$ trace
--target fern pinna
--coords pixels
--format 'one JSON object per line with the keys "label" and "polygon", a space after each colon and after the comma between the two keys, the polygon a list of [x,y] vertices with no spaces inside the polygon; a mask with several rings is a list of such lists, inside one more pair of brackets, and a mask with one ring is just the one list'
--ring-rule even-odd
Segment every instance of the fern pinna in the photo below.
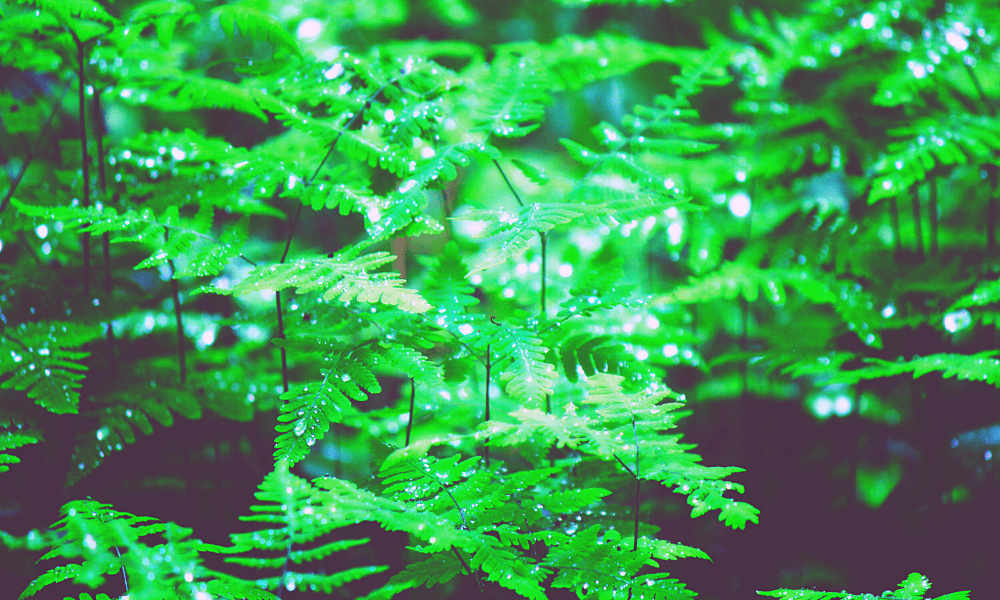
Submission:
{"label": "fern pinna", "polygon": [[[934,404],[916,405],[934,378],[997,386],[1000,362],[992,348],[964,346],[976,331],[996,325],[995,237],[1000,129],[981,61],[996,54],[996,10],[965,2],[941,8],[921,0],[851,6],[812,2],[795,18],[739,7],[684,45],[640,40],[613,24],[587,37],[572,31],[595,2],[553,2],[545,40],[386,40],[386,30],[424,17],[454,32],[492,18],[500,8],[461,0],[342,2],[327,6],[199,5],[177,1],[21,0],[2,4],[0,46],[3,191],[0,202],[0,473],[14,477],[41,458],[57,460],[58,487],[34,494],[65,517],[46,531],[1,535],[5,548],[48,551],[24,598],[53,586],[82,598],[275,598],[294,591],[380,598],[403,594],[479,592],[523,597],[682,598],[695,595],[663,561],[710,556],[662,526],[676,493],[696,517],[713,511],[732,530],[758,523],[758,509],[743,500],[741,468],[707,466],[674,428],[718,399],[736,399],[745,418],[743,457],[753,457],[755,396],[808,399],[838,393],[837,414],[855,411],[873,422],[922,414],[929,430]],[[196,420],[220,436],[218,443],[197,440],[176,453],[184,470],[200,456],[231,453],[232,430],[266,423],[267,453],[239,437],[239,455],[264,476],[248,518],[265,528],[232,534],[228,546],[191,539],[191,530],[122,512],[97,501],[113,462]],[[642,69],[662,75],[631,109],[616,101],[596,112],[588,132],[571,129],[558,116],[604,86],[616,91]],[[963,218],[962,192],[987,180],[984,253],[968,244],[980,220]],[[115,489],[192,488],[184,479],[138,474]],[[913,575],[890,597],[916,600],[928,587]],[[929,323],[938,342],[919,346],[898,341]],[[909,400],[878,386],[915,378]],[[817,97],[794,82],[837,80]],[[397,532],[374,543],[350,528]],[[778,590],[778,597],[811,598],[807,590]],[[852,78],[858,56],[871,64]],[[788,336],[791,323],[811,334]]]}

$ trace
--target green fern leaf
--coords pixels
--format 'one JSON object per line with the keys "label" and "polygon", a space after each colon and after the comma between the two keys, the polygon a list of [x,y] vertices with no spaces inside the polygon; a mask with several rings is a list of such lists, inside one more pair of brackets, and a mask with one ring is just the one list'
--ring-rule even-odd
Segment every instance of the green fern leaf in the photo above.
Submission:
{"label": "green fern leaf", "polygon": [[78,577],[82,570],[80,565],[74,564],[56,567],[49,570],[44,574],[33,581],[21,594],[17,599],[20,600],[33,596],[47,586]]}
{"label": "green fern leaf", "polygon": [[[274,470],[266,476],[255,495],[263,504],[251,506],[252,515],[239,517],[241,521],[263,523],[264,529],[231,535],[233,547],[226,548],[201,545],[204,550],[233,555],[225,558],[226,562],[258,569],[282,571],[279,576],[258,578],[258,584],[268,590],[287,589],[314,590],[328,594],[350,582],[384,571],[385,567],[368,566],[350,568],[330,574],[292,571],[289,567],[323,559],[339,552],[367,544],[369,539],[352,539],[329,541],[306,548],[299,547],[354,522],[329,511],[322,511],[316,504],[318,490],[308,482],[290,473],[288,461],[279,460]],[[244,555],[246,552],[266,552],[279,551],[279,555],[270,558]]]}
{"label": "green fern leaf", "polygon": [[213,293],[239,295],[254,291],[267,290],[279,291],[294,287],[298,293],[322,291],[325,300],[338,299],[342,301],[357,299],[368,302],[377,302],[398,307],[406,312],[426,312],[431,306],[414,290],[399,287],[404,283],[394,273],[369,274],[368,270],[373,269],[392,261],[393,257],[385,252],[378,252],[356,257],[359,248],[349,248],[335,255],[323,258],[306,258],[287,263],[257,267],[242,280],[229,289],[210,287],[204,289]]}
{"label": "green fern leaf", "polygon": [[[200,76],[186,72],[163,72],[160,76],[134,80],[130,87],[117,90],[118,94],[124,101],[154,108],[166,112],[185,112],[207,108],[229,109],[253,116],[265,122],[267,118],[257,101],[257,94],[254,90],[220,79]],[[136,88],[146,91],[139,92]]]}
{"label": "green fern leaf", "polygon": [[463,568],[456,556],[452,553],[437,553],[421,561],[408,564],[405,569],[396,574],[390,579],[390,583],[402,589],[424,585],[428,587],[451,580],[461,573]]}
{"label": "green fern leaf", "polygon": [[116,25],[120,22],[112,16],[99,4],[92,0],[18,0],[18,4],[29,4],[33,5],[57,18],[61,24],[68,26],[75,26],[74,19],[78,19],[110,25]]}
{"label": "green fern leaf", "polygon": [[431,361],[417,350],[398,343],[386,346],[379,356],[380,366],[384,365],[403,373],[408,377],[426,385],[434,385],[443,383],[443,371],[440,365]]}
{"label": "green fern leaf", "polygon": [[17,457],[9,454],[5,454],[4,451],[11,450],[26,445],[38,443],[44,440],[40,433],[29,430],[19,430],[15,431],[6,431],[0,432],[0,473],[10,470],[8,465],[21,462]]}
{"label": "green fern leaf", "polygon": [[351,401],[367,401],[367,392],[374,393],[381,391],[378,381],[367,367],[351,357],[341,357],[334,367],[324,371],[321,381],[294,387],[279,397],[285,401],[278,419],[275,458],[294,464],[307,455],[310,447],[323,437],[331,424],[342,421],[344,415],[354,410]]}
{"label": "green fern leaf", "polygon": [[499,47],[498,52],[508,52],[520,54],[537,60],[552,76],[551,91],[559,91],[577,89],[601,79],[620,76],[654,62],[666,62],[678,64],[697,62],[704,52],[698,49],[674,47],[648,42],[628,36],[601,33],[591,39],[573,35],[564,36],[547,45],[534,42],[514,42]]}
{"label": "green fern leaf", "polygon": [[294,37],[287,32],[279,21],[272,16],[245,6],[233,5],[226,5],[215,10],[223,30],[230,39],[235,39],[237,28],[245,36],[260,41],[265,41],[272,44],[276,49],[283,49],[301,57],[301,52]]}
{"label": "green fern leaf", "polygon": [[780,589],[771,591],[757,591],[759,595],[779,598],[782,600],[833,600],[842,599],[853,600],[857,597],[848,593],[820,592],[812,590],[802,590]]}
{"label": "green fern leaf", "polygon": [[0,336],[0,374],[11,374],[9,378],[0,383],[0,388],[27,391],[27,397],[33,399],[38,405],[55,414],[76,414],[78,410],[80,382],[88,368],[81,362],[91,353],[73,349],[101,336],[100,328],[77,323],[45,322],[41,323],[23,323],[16,327],[8,327],[5,333]]}
{"label": "green fern leaf", "polygon": [[484,91],[470,86],[472,102],[481,101],[472,108],[475,129],[501,137],[517,138],[525,136],[539,127],[544,114],[544,105],[550,100],[545,88],[550,87],[543,70],[535,68],[533,59],[501,54],[488,66],[489,72],[488,84]]}
{"label": "green fern leaf", "polygon": [[152,24],[155,28],[158,42],[165,50],[170,47],[176,28],[180,25],[185,25],[197,22],[199,18],[192,4],[173,0],[159,0],[136,6],[129,20],[128,33],[121,34],[126,41],[126,46],[133,44],[147,27]]}
{"label": "green fern leaf", "polygon": [[942,120],[921,119],[910,128],[893,130],[889,132],[896,140],[890,147],[890,153],[883,156],[874,166],[876,173],[868,199],[870,205],[883,198],[894,197],[906,192],[913,184],[924,180],[928,172],[938,165],[951,166],[986,160],[1000,148],[1000,120],[994,117],[981,117],[957,113]]}
{"label": "green fern leaf", "polygon": [[491,346],[493,368],[501,371],[501,380],[507,382],[506,391],[517,400],[526,401],[540,400],[553,393],[553,386],[558,377],[553,367],[545,361],[546,350],[533,328],[495,322],[486,323],[469,337],[469,344],[485,349],[486,344]]}
{"label": "green fern leaf", "polygon": [[994,358],[996,351],[986,351],[972,355],[942,353],[913,359],[909,361],[892,362],[876,359],[867,359],[872,366],[854,370],[843,370],[831,377],[831,383],[856,383],[863,380],[884,378],[909,373],[916,379],[932,372],[940,371],[943,378],[955,377],[960,380],[977,381],[1000,387],[1000,359]]}
{"label": "green fern leaf", "polygon": [[106,396],[102,401],[112,405],[84,415],[97,421],[96,426],[78,435],[71,459],[71,467],[67,475],[66,485],[71,486],[100,466],[111,453],[122,450],[125,444],[133,444],[136,440],[134,428],[150,436],[153,432],[150,417],[165,427],[173,426],[173,411],[192,421],[201,417],[201,409],[194,396],[182,389],[163,387],[149,388],[144,386],[140,391],[130,391]]}
{"label": "green fern leaf", "polygon": [[477,237],[486,238],[497,245],[489,257],[471,269],[469,276],[502,264],[524,252],[537,235],[551,230],[558,226],[577,221],[587,221],[604,212],[604,207],[597,205],[541,203],[534,203],[522,207],[512,213],[504,209],[471,211],[452,219],[488,222],[485,228]]}

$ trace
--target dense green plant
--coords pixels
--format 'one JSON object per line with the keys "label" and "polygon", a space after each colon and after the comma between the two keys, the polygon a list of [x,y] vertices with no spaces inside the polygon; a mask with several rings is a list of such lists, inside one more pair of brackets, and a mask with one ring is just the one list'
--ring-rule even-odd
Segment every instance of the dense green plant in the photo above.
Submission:
{"label": "dense green plant", "polygon": [[[214,6],[164,1],[105,6],[89,0],[8,3],[0,23],[0,62],[12,70],[1,93],[6,190],[1,198],[0,467],[6,470],[35,445],[66,444],[54,469],[71,500],[52,529],[2,537],[6,547],[47,551],[48,562],[22,598],[59,583],[81,598],[96,591],[138,598],[270,598],[297,590],[385,598],[423,586],[547,598],[564,589],[580,597],[656,599],[694,596],[662,562],[709,555],[659,528],[668,490],[684,497],[693,518],[711,512],[733,530],[758,522],[758,510],[738,497],[740,468],[707,466],[675,430],[683,417],[715,398],[739,398],[749,420],[755,397],[803,397],[818,415],[853,414],[920,430],[933,421],[935,394],[880,379],[939,372],[971,386],[1000,383],[1000,364],[989,342],[971,340],[973,328],[993,328],[999,124],[992,104],[1000,79],[976,65],[997,63],[998,10],[978,5],[816,3],[794,18],[735,7],[725,33],[704,22],[704,39],[671,46],[612,31],[495,44],[378,38],[422,9],[448,28],[472,27],[480,10],[462,1],[343,3],[283,11],[256,4]],[[75,492],[117,454],[176,419],[269,424],[277,413],[272,460],[248,520],[266,528],[232,534],[230,545],[200,542],[187,529],[124,513]],[[551,134],[547,106],[643,68],[667,69],[652,98],[538,154],[525,139]],[[369,561],[369,539],[340,531],[363,522],[398,533]],[[334,471],[308,481],[289,471],[310,464],[318,447],[337,459]],[[915,574],[886,598],[920,598],[930,585]],[[769,594],[787,598],[854,598],[850,595],[783,590]],[[935,470],[930,502],[940,504],[947,484]],[[404,559],[389,570],[381,550],[394,545]],[[364,558],[326,570],[334,553]],[[937,441],[929,435],[922,450],[940,463]],[[903,223],[916,231],[912,249],[903,246]],[[899,197],[911,198],[913,217],[900,215]],[[221,120],[246,133],[218,135]],[[988,215],[980,232],[977,201]]]}

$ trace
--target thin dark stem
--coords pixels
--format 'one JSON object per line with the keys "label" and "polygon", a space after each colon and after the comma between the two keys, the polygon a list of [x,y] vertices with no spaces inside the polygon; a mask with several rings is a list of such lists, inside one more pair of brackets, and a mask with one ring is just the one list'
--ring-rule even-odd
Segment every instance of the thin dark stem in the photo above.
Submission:
{"label": "thin dark stem", "polygon": [[544,232],[539,232],[539,235],[541,243],[541,270],[540,303],[541,307],[540,314],[543,319],[547,314],[546,307],[546,298],[547,284],[546,280],[547,262],[547,234]]}
{"label": "thin dark stem", "polygon": [[929,204],[928,209],[931,233],[930,248],[930,252],[932,256],[936,256],[939,250],[938,239],[938,228],[939,224],[938,217],[938,196],[936,178],[932,177],[928,179],[929,197]]}
{"label": "thin dark stem", "polygon": [[411,379],[411,390],[409,406],[409,412],[405,437],[405,447],[410,445],[412,426],[414,418],[415,396],[415,379]]}
{"label": "thin dark stem", "polygon": [[639,498],[641,491],[640,487],[641,483],[639,476],[639,463],[638,446],[637,448],[635,469],[631,468],[627,465],[615,453],[613,456],[618,463],[635,479],[634,524],[634,540],[633,551],[637,551],[638,545],[639,511]]}
{"label": "thin dark stem", "polygon": [[54,105],[50,114],[37,139],[33,148],[29,148],[27,154],[25,161],[0,204],[0,214],[5,210],[23,178],[24,175],[41,146],[41,144],[51,128],[52,121],[69,89],[69,84],[63,90],[58,100]]}
{"label": "thin dark stem", "polygon": [[[301,214],[304,204],[300,202],[294,215],[288,235],[287,235],[285,247],[279,263],[282,264],[286,261],[297,224]],[[277,337],[281,339],[285,339],[283,320],[283,315],[280,291],[276,291],[275,296],[277,320],[278,332]],[[282,381],[284,392],[289,392],[289,382],[287,362],[287,353],[285,347],[281,345],[280,350],[280,355],[282,371]]]}
{"label": "thin dark stem", "polygon": [[902,243],[899,218],[898,203],[897,198],[893,197],[888,205],[889,209],[891,224],[894,235],[894,252],[897,259],[900,255],[902,250]]}
{"label": "thin dark stem", "polygon": [[[85,209],[90,207],[89,159],[86,120],[86,89],[84,67],[84,45],[76,34],[71,28],[67,28],[73,39],[77,49],[78,71],[79,121],[79,134],[81,145],[81,150],[83,185],[83,205]],[[83,264],[84,278],[84,294],[89,297],[90,289],[90,232],[85,232],[82,236]]]}
{"label": "thin dark stem", "polygon": [[[105,163],[105,150],[103,140],[106,124],[104,120],[104,114],[101,106],[99,89],[95,86],[94,97],[94,113],[99,120],[99,127],[95,133],[97,150],[98,178],[102,201],[107,202],[107,183]],[[113,291],[111,268],[110,243],[110,232],[104,232],[102,236],[104,271],[105,294],[108,301],[112,299]],[[116,371],[115,353],[115,340],[114,331],[109,320],[107,334],[109,370],[112,374]]]}
{"label": "thin dark stem", "polygon": [[971,64],[965,63],[966,70],[975,87],[980,98],[990,116],[996,117],[996,109],[986,94]]}
{"label": "thin dark stem", "polygon": [[331,424],[334,431],[334,442],[337,455],[337,460],[334,465],[335,478],[340,478],[342,474],[343,456],[342,429],[339,424]]}
{"label": "thin dark stem", "polygon": [[1000,168],[993,164],[983,165],[987,172],[990,183],[989,195],[987,207],[987,238],[986,242],[987,254],[991,255],[995,253],[996,247],[996,231],[998,211],[998,181],[1000,181]]}
{"label": "thin dark stem", "polygon": [[[281,345],[280,350],[280,356],[282,376],[283,391],[287,393],[289,390],[289,382],[287,360],[287,355],[285,347]],[[283,315],[280,291],[276,291],[275,296],[277,320],[278,333],[277,337],[281,339],[285,339],[283,321]]]}
{"label": "thin dark stem", "polygon": [[[987,206],[986,225],[986,246],[987,254],[992,255],[996,249],[996,230],[998,209],[997,184],[998,166],[990,164],[984,167],[988,173],[992,184]],[[997,113],[996,108],[986,94],[971,64],[965,63],[966,70],[981,100],[990,116],[996,117]]]}
{"label": "thin dark stem", "polygon": [[514,187],[506,174],[504,170],[496,159],[493,159],[493,163],[499,171],[507,186],[515,198],[515,199],[520,207],[524,207],[524,204],[518,193]]}
{"label": "thin dark stem", "polygon": [[[175,318],[177,327],[178,349],[179,373],[179,378],[182,385],[186,384],[186,368],[184,336],[184,329],[182,317],[178,283],[175,277],[176,269],[174,262],[171,258],[168,262],[171,271],[170,276],[170,284],[175,312]],[[164,228],[164,242],[169,241],[169,228]]]}
{"label": "thin dark stem", "polygon": [[[491,421],[490,408],[490,395],[491,373],[491,358],[490,345],[487,343],[486,350],[485,404],[485,413],[484,417],[485,422]],[[484,451],[485,463],[488,468],[490,465],[490,437],[486,437]]]}
{"label": "thin dark stem", "polygon": [[[462,567],[467,574],[471,576],[473,575],[473,572],[465,560],[459,552],[458,549],[452,546],[452,550],[458,559]],[[483,585],[482,581],[478,578],[476,578],[477,584],[479,588],[481,594],[483,591]]]}
{"label": "thin dark stem", "polygon": [[922,262],[925,258],[924,242],[922,234],[922,224],[918,186],[914,185],[911,188],[911,202],[914,224],[914,228],[915,242],[918,257]]}

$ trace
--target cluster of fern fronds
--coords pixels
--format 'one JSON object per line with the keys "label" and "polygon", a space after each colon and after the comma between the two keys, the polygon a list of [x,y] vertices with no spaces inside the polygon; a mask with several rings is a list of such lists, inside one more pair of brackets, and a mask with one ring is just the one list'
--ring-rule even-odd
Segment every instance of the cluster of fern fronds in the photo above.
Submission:
{"label": "cluster of fern fronds", "polygon": [[[177,418],[264,422],[276,418],[272,464],[246,520],[262,528],[234,535],[226,547],[193,539],[189,529],[116,510],[94,499],[71,501],[51,528],[1,540],[60,562],[39,575],[21,597],[63,583],[82,599],[95,592],[137,598],[272,598],[285,592],[347,589],[373,599],[460,579],[540,600],[562,587],[581,597],[656,599],[694,596],[662,563],[679,558],[709,558],[703,550],[667,540],[655,523],[664,489],[684,498],[694,518],[710,512],[734,530],[758,521],[758,509],[739,499],[738,467],[707,466],[676,430],[688,409],[673,368],[692,367],[723,381],[742,363],[743,387],[771,382],[763,363],[819,389],[930,371],[1000,386],[995,354],[938,350],[928,356],[877,355],[888,332],[923,324],[928,310],[948,333],[994,323],[989,308],[1000,296],[984,262],[929,268],[971,225],[939,221],[937,180],[992,179],[986,249],[993,252],[1000,125],[976,75],[976,57],[993,56],[996,34],[959,28],[988,23],[991,13],[927,18],[916,0],[892,9],[815,6],[796,21],[735,12],[735,39],[708,39],[708,48],[659,44],[612,33],[480,46],[461,42],[414,40],[359,46],[348,43],[350,28],[318,45],[323,23],[366,23],[365,2],[346,2],[315,17],[275,16],[244,3],[203,8],[174,0],[105,6],[94,0],[38,0],[5,5],[0,27],[0,63],[21,81],[0,91],[3,140],[23,144],[15,161],[5,148],[7,174],[0,212],[0,388],[0,471],[19,461],[19,448],[69,435],[67,462],[49,466],[72,491],[111,456]],[[546,108],[572,92],[655,64],[674,73],[653,100],[593,127],[587,139],[559,139],[559,160],[532,155],[523,139],[546,129]],[[794,97],[782,86],[793,72],[842,73],[847,57],[876,52],[895,68],[873,95],[850,77],[821,100]],[[360,565],[328,573],[314,564],[369,542],[338,535],[357,523],[374,523],[408,543],[405,568]],[[186,114],[235,119],[268,136],[233,144]],[[348,474],[306,480],[290,472],[322,446]],[[701,118],[700,96],[740,87],[725,123]],[[450,27],[476,22],[476,7],[453,0],[425,3]],[[895,202],[912,197],[919,243],[905,251]],[[799,318],[817,331],[808,340],[784,341],[770,329]],[[941,63],[961,58],[979,96],[953,84]],[[914,574],[890,598],[920,599],[930,585]],[[920,204],[923,188],[934,203],[925,249]],[[848,117],[858,102],[883,108],[863,123]],[[928,299],[930,274],[946,291],[947,300]],[[854,598],[781,591],[788,598]],[[159,131],[145,131],[143,121],[171,124]],[[985,114],[956,109],[979,101]],[[906,33],[922,24],[932,28],[923,37]]]}

